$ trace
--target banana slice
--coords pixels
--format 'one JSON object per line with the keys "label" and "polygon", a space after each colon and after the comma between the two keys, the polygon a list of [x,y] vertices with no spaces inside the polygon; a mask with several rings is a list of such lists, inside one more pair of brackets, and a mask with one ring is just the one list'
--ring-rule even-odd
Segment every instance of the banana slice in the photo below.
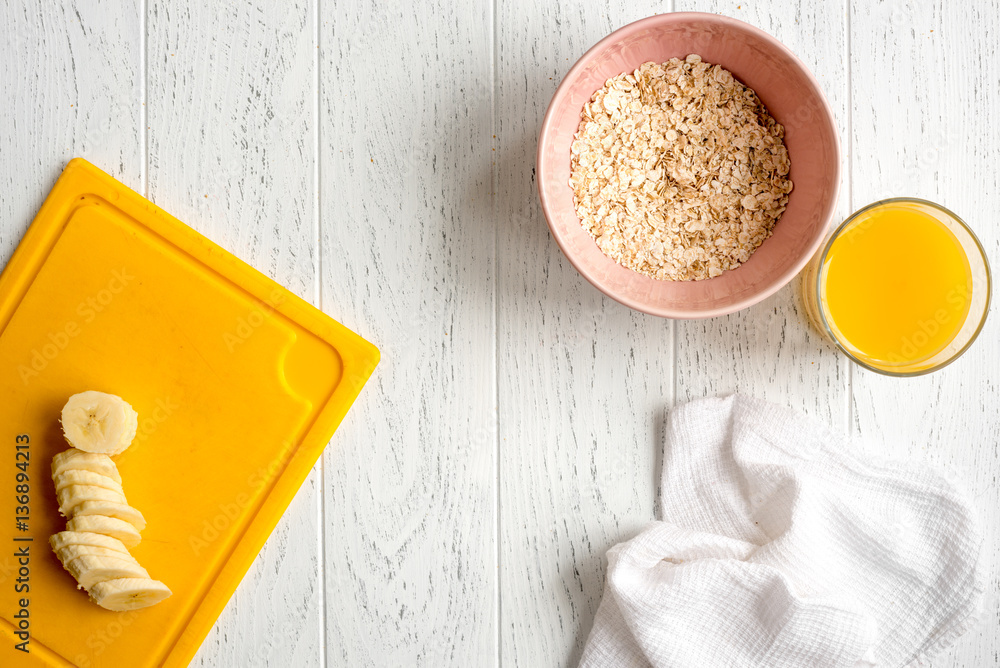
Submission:
{"label": "banana slice", "polygon": [[92,600],[100,606],[113,611],[127,611],[147,607],[158,603],[171,595],[170,589],[161,582],[147,578],[121,578],[97,583],[90,588],[88,592]]}
{"label": "banana slice", "polygon": [[75,509],[81,504],[88,501],[104,501],[124,505],[128,504],[123,494],[100,487],[87,485],[70,485],[57,492],[57,497],[60,505],[59,511],[63,516],[72,517],[75,513]]}
{"label": "banana slice", "polygon": [[136,435],[138,424],[138,415],[128,403],[118,396],[95,391],[87,391],[71,396],[62,410],[61,421],[66,440],[73,446],[86,452],[116,455],[127,449]]}
{"label": "banana slice", "polygon": [[67,563],[81,556],[88,555],[115,558],[138,563],[128,552],[121,552],[110,548],[86,545],[68,545],[56,550],[56,554],[62,563]]}
{"label": "banana slice", "polygon": [[108,455],[117,455],[129,447],[137,432],[138,416],[129,404],[117,396],[94,391],[88,391],[71,396],[62,410],[61,421],[65,439],[74,447],[53,457],[52,474],[61,513],[69,518],[67,530],[50,536],[50,545],[65,567],[96,604],[113,611],[133,610],[153,605],[172,595],[170,589],[161,582],[150,579],[149,575],[128,552],[128,548],[138,545],[146,522],[141,512],[127,504],[118,469]]}
{"label": "banana slice", "polygon": [[122,578],[149,578],[149,574],[133,559],[122,559],[113,557],[93,555],[82,555],[65,563],[64,566],[79,583],[79,587],[89,591],[92,586],[100,582]]}
{"label": "banana slice", "polygon": [[65,472],[75,470],[88,471],[106,476],[120,484],[122,479],[113,460],[105,454],[84,452],[75,448],[71,448],[54,456],[52,462],[52,474],[53,478]]}
{"label": "banana slice", "polygon": [[128,550],[122,541],[116,538],[98,533],[89,532],[63,531],[50,536],[49,541],[53,551],[58,554],[61,549],[70,546],[88,546],[106,548],[122,553],[128,554]]}
{"label": "banana slice", "polygon": [[57,493],[69,486],[74,485],[83,485],[99,487],[116,492],[124,496],[124,491],[121,484],[110,477],[106,475],[85,470],[67,470],[57,475],[53,476],[54,485]]}
{"label": "banana slice", "polygon": [[126,521],[140,532],[146,528],[146,522],[140,511],[126,504],[103,500],[85,500],[73,508],[72,513],[74,518],[86,516],[101,515]]}
{"label": "banana slice", "polygon": [[132,548],[140,543],[141,537],[135,526],[124,520],[100,515],[92,515],[88,516],[75,516],[67,522],[67,531],[78,533],[96,533],[116,539],[128,548]]}

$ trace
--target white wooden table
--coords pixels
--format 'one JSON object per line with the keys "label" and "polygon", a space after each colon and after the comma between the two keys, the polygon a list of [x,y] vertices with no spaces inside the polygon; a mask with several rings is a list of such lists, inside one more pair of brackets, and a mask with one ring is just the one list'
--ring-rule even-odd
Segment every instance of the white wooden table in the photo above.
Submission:
{"label": "white wooden table", "polygon": [[938,201],[965,216],[1000,269],[1000,1],[901,0],[791,3],[781,0],[479,0],[378,3],[355,0],[236,1],[164,0],[3,0],[0,11],[6,43],[0,55],[0,262],[6,262],[67,159],[82,155],[383,348],[381,365],[204,644],[195,663],[204,666],[575,666],[601,596],[606,550],[653,519],[663,420],[671,406],[695,397],[742,391],[794,406],[868,441],[872,451],[946,466],[973,491],[984,529],[989,588],[983,621],[933,666],[998,667],[1000,508],[1000,319],[995,314],[970,354],[931,376],[900,381],[855,368],[809,329],[792,287],[737,315],[699,322],[673,322],[635,313],[603,296],[576,274],[549,236],[537,201],[533,171],[537,132],[549,99],[568,68],[592,44],[620,25],[660,11],[700,10],[732,15],[772,33],[800,56],[818,77],[839,120],[846,167],[838,217],[882,196],[915,195]]}

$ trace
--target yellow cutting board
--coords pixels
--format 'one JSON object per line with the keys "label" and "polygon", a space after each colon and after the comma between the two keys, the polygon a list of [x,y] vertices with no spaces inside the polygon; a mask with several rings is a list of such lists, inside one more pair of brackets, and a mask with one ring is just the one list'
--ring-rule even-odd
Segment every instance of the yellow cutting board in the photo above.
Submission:
{"label": "yellow cutting board", "polygon": [[[0,438],[3,442],[0,480],[0,666],[180,666],[188,664],[379,360],[375,347],[80,158],[69,163],[0,278]],[[90,389],[122,395],[139,413],[139,433],[131,448],[116,458],[128,501],[145,515],[147,526],[133,555],[152,577],[169,585],[174,595],[154,607],[123,613],[106,611],[90,602],[47,545],[48,535],[64,529],[50,476],[51,456],[67,448],[57,419],[68,396]],[[17,488],[19,473],[28,473],[27,487]],[[27,549],[26,565],[19,563],[18,552]],[[27,637],[29,654],[16,649]]]}

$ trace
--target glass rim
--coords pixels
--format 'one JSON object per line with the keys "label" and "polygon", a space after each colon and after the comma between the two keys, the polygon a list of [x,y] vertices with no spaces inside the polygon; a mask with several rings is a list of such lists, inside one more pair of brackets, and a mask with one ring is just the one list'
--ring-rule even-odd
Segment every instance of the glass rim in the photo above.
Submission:
{"label": "glass rim", "polygon": [[[817,302],[816,309],[824,329],[837,348],[855,363],[873,372],[892,377],[914,377],[928,374],[946,367],[964,354],[977,339],[985,324],[990,309],[992,296],[992,280],[991,271],[987,255],[979,239],[969,225],[959,216],[949,209],[932,201],[915,197],[894,197],[875,201],[855,211],[836,227],[824,243],[819,254],[814,288]],[[845,346],[841,342],[828,321],[822,305],[822,289],[823,267],[826,261],[827,255],[833,244],[858,217],[876,207],[896,203],[914,203],[924,205],[938,210],[954,221],[969,234],[981,258],[985,269],[986,287],[986,296],[985,305],[975,330],[963,347],[941,363],[922,369],[911,371],[897,371],[877,367],[860,358]],[[968,255],[965,245],[960,243],[964,251]]]}

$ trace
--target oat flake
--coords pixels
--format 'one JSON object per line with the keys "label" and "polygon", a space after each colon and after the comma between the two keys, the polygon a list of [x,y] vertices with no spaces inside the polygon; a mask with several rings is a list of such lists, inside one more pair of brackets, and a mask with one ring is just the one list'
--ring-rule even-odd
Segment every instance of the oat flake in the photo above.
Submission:
{"label": "oat flake", "polygon": [[660,280],[698,280],[714,277],[743,263],[768,236],[787,204],[793,185],[788,178],[790,162],[783,140],[785,129],[772,118],[755,93],[735,79],[730,72],[693,54],[682,60],[676,58],[662,64],[647,62],[634,71],[609,79],[584,107],[581,123],[571,147],[571,183],[578,217],[604,253],[623,266]]}

